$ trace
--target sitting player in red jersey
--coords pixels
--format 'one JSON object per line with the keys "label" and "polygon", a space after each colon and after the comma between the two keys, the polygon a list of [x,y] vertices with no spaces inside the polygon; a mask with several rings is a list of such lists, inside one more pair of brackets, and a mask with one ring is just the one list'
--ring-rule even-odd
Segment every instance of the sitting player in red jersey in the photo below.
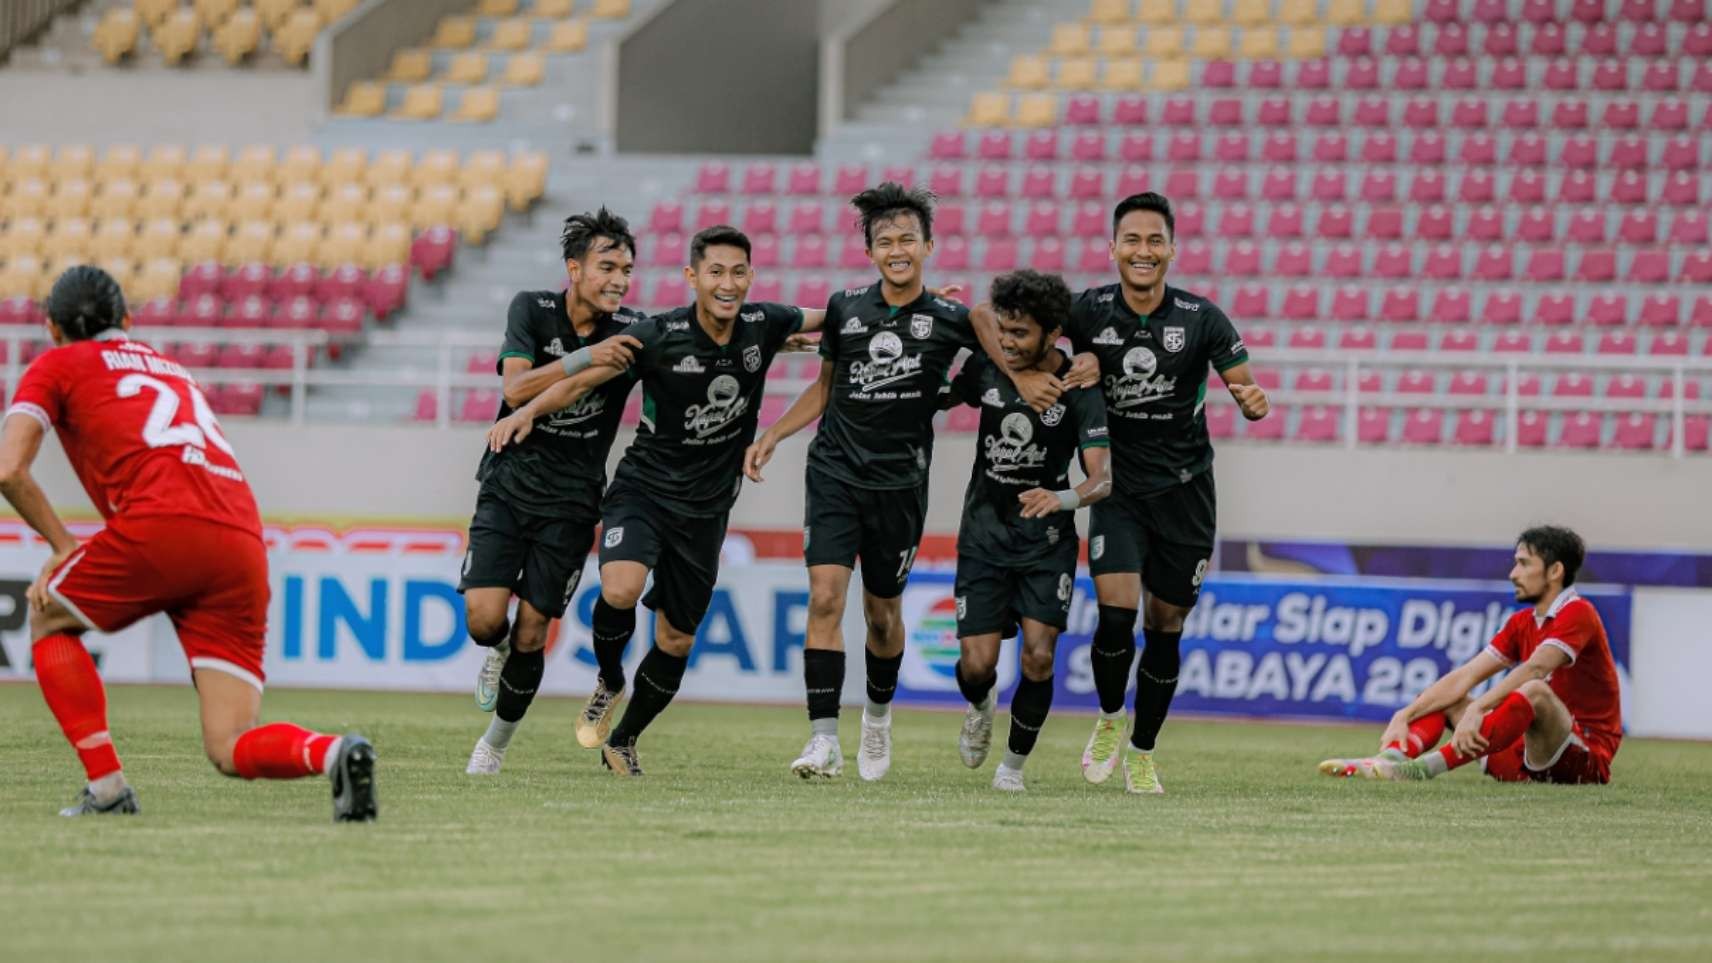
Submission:
{"label": "sitting player in red jersey", "polygon": [[[1610,765],[1622,739],[1619,681],[1603,625],[1595,607],[1572,588],[1586,551],[1581,537],[1566,528],[1547,526],[1528,529],[1519,537],[1510,577],[1518,601],[1532,606],[1516,612],[1483,651],[1430,686],[1394,716],[1382,737],[1380,754],[1366,759],[1328,759],[1318,766],[1325,775],[1398,780],[1424,780],[1479,759],[1488,775],[1503,781],[1604,784],[1610,781]],[[1469,698],[1476,685],[1506,669],[1508,673],[1484,694]],[[1450,742],[1433,751],[1447,728],[1454,730]]]}
{"label": "sitting player in red jersey", "polygon": [[[118,283],[98,268],[79,266],[59,277],[46,304],[54,348],[36,359],[24,374],[0,432],[0,492],[23,519],[48,541],[54,553],[28,591],[34,668],[48,706],[84,765],[89,784],[66,816],[138,812],[137,798],[125,778],[108,729],[104,686],[80,637],[88,630],[114,632],[155,613],[167,613],[186,653],[200,702],[203,743],[210,761],[224,775],[281,780],[328,773],[332,781],[335,820],[364,821],[374,819],[373,747],[359,735],[323,735],[282,721],[258,726],[270,585],[257,505],[208,403],[188,371],[145,344],[127,339],[129,319]],[[57,430],[66,456],[107,526],[85,544],[74,539],[29,471],[48,429]]]}

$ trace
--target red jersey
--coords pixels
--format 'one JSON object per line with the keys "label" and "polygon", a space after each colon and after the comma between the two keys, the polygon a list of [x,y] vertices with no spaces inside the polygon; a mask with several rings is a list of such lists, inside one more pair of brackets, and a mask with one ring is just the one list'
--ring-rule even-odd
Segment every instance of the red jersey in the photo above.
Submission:
{"label": "red jersey", "polygon": [[1563,591],[1542,618],[1530,608],[1515,612],[1485,650],[1509,666],[1527,661],[1540,646],[1551,646],[1565,652],[1571,663],[1551,674],[1547,683],[1581,726],[1591,744],[1614,756],[1622,737],[1619,681],[1603,624],[1594,606],[1571,588]]}
{"label": "red jersey", "polygon": [[33,362],[23,376],[7,415],[28,415],[58,433],[67,458],[102,517],[191,516],[262,534],[255,499],[208,403],[192,376],[179,364],[115,330],[48,351]]}

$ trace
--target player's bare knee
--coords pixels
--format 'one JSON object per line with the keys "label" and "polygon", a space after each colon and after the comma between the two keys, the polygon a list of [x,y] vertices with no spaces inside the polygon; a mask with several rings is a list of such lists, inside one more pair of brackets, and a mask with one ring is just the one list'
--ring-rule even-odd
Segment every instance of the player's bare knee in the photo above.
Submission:
{"label": "player's bare knee", "polygon": [[1147,602],[1144,618],[1144,628],[1155,631],[1166,632],[1181,632],[1191,609],[1163,601],[1151,596]]}
{"label": "player's bare knee", "polygon": [[1039,644],[1025,643],[1021,656],[1021,670],[1025,677],[1035,681],[1044,680],[1052,675],[1054,668],[1054,650],[1050,643]]}
{"label": "player's bare knee", "polygon": [[1546,681],[1537,679],[1525,682],[1517,690],[1530,701],[1537,713],[1553,706],[1557,701],[1556,695]]}
{"label": "player's bare knee", "polygon": [[845,599],[844,593],[829,585],[811,583],[809,601],[809,618],[813,620],[829,619],[836,620],[842,617]]}
{"label": "player's bare knee", "polygon": [[901,597],[881,598],[864,593],[864,613],[871,635],[889,639],[901,625]]}
{"label": "player's bare knee", "polygon": [[488,646],[496,645],[504,639],[509,629],[509,624],[504,612],[495,613],[478,609],[472,609],[465,614],[468,633],[479,645]]}
{"label": "player's bare knee", "polygon": [[514,651],[525,652],[534,652],[543,649],[546,644],[550,619],[526,603],[519,604],[517,618],[511,632],[511,644]]}
{"label": "player's bare knee", "polygon": [[87,629],[80,621],[69,613],[56,601],[50,600],[45,609],[30,611],[29,622],[32,644],[50,635],[63,634],[80,635]]}
{"label": "player's bare knee", "polygon": [[662,615],[656,621],[655,645],[669,655],[681,658],[687,657],[692,649],[695,637],[694,633],[686,633],[676,628]]}

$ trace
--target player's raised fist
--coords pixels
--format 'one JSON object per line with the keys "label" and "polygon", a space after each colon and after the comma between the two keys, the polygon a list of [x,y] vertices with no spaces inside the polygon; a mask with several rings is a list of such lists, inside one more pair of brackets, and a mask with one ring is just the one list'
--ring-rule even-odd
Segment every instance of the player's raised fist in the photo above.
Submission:
{"label": "player's raised fist", "polygon": [[635,352],[641,349],[641,342],[630,335],[617,334],[590,347],[592,365],[623,369],[629,367],[633,362]]}
{"label": "player's raised fist", "polygon": [[1032,370],[1019,372],[1010,372],[1014,385],[1024,401],[1037,411],[1044,411],[1058,402],[1066,387],[1065,383],[1056,376],[1044,371]]}
{"label": "player's raised fist", "polygon": [[487,435],[489,447],[495,454],[501,451],[509,444],[520,443],[532,432],[533,420],[524,417],[519,413],[515,413],[493,424]]}
{"label": "player's raised fist", "polygon": [[1265,417],[1270,412],[1270,403],[1265,391],[1257,385],[1247,384],[1230,384],[1229,389],[1233,397],[1238,403],[1244,417],[1251,421],[1257,421]]}
{"label": "player's raised fist", "polygon": [[1100,375],[1097,357],[1089,351],[1073,356],[1071,369],[1064,376],[1063,383],[1070,388],[1089,388],[1098,385]]}

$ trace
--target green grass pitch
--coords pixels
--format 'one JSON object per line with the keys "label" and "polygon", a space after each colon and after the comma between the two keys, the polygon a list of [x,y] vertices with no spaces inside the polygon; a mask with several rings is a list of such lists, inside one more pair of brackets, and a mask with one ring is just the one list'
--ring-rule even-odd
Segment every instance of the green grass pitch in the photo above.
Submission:
{"label": "green grass pitch", "polygon": [[1313,771],[1322,756],[1368,749],[1378,730],[1173,720],[1158,757],[1168,796],[1126,798],[1119,777],[1099,788],[1084,784],[1076,766],[1088,718],[1061,713],[1049,721],[1021,799],[990,791],[991,765],[972,773],[958,762],[954,713],[899,711],[892,776],[872,786],[854,777],[855,713],[844,720],[849,775],[833,783],[801,783],[786,771],[807,730],[801,709],[675,705],[641,741],[646,779],[614,779],[571,736],[574,700],[538,702],[497,779],[473,780],[461,771],[485,720],[468,697],[272,690],[263,714],[333,731],[360,728],[378,745],[381,821],[369,826],[332,826],[325,781],[248,784],[219,778],[201,757],[190,689],[115,687],[109,717],[144,815],[72,822],[54,814],[76,794],[80,771],[32,685],[0,685],[0,959],[533,961],[538,960],[1225,960],[1712,959],[1712,746],[1629,740],[1618,757],[1612,787],[1500,786],[1466,771],[1420,786],[1329,781]]}

